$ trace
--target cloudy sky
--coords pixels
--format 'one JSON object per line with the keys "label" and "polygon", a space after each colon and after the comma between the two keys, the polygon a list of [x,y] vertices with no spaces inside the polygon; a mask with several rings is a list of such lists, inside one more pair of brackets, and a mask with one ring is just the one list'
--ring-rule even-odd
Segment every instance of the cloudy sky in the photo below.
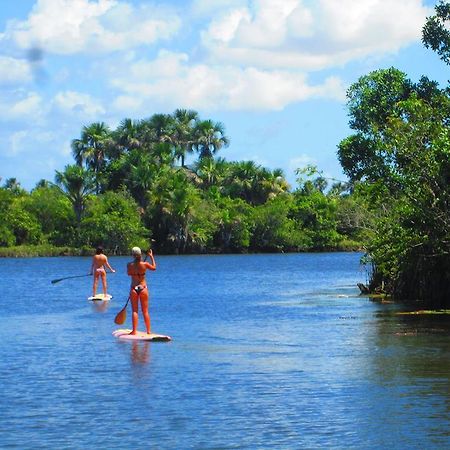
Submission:
{"label": "cloudy sky", "polygon": [[1,0],[0,15],[0,175],[2,182],[14,176],[29,190],[42,178],[53,180],[55,171],[72,162],[70,141],[80,136],[82,125],[103,121],[113,128],[124,118],[141,119],[156,113],[172,113],[177,107],[197,110],[202,118],[223,122],[231,144],[219,154],[229,160],[252,160],[268,168],[282,168],[291,184],[295,179],[294,170],[309,163],[315,164],[330,177],[343,178],[336,154],[336,144],[349,133],[345,99],[345,90],[361,76],[379,68],[397,67],[416,82],[423,73],[445,85],[449,77],[447,68],[432,51],[424,49],[419,40],[425,17],[432,14],[435,1],[416,0],[161,0]]}

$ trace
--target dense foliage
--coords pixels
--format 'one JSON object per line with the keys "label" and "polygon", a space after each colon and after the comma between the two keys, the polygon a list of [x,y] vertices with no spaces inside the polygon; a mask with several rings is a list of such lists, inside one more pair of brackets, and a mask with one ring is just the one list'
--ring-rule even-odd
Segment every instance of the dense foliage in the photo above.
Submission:
{"label": "dense foliage", "polygon": [[[384,289],[399,299],[412,300],[421,300],[435,307],[449,307],[450,265],[450,98],[448,89],[439,89],[438,84],[423,76],[418,83],[414,83],[398,70],[392,68],[373,72],[360,78],[348,91],[348,104],[351,127],[356,133],[339,143],[338,157],[353,185],[358,185],[370,204],[370,208],[375,215],[375,234],[368,242],[368,259],[373,266],[371,290]],[[442,1],[436,8],[437,16],[429,18],[424,28],[424,41],[439,53],[444,60],[448,63],[449,47],[448,31],[443,29],[443,21],[449,19],[450,6]]]}
{"label": "dense foliage", "polygon": [[[146,246],[151,238],[158,251],[166,253],[329,250],[359,248],[370,227],[362,226],[361,216],[368,216],[366,201],[358,195],[349,193],[346,186],[338,183],[331,187],[315,167],[299,171],[298,185],[294,190],[289,186],[281,169],[269,170],[250,161],[228,161],[215,155],[230,143],[222,124],[200,119],[196,111],[178,110],[170,115],[156,114],[142,121],[123,120],[116,130],[111,130],[103,123],[94,123],[82,128],[81,137],[72,141],[74,163],[57,172],[53,183],[42,179],[30,193],[23,190],[15,179],[8,179],[0,189],[0,209],[2,213],[0,246],[46,245],[88,248],[101,244],[112,254],[126,253],[132,245]],[[185,162],[188,157],[193,161],[188,167]]]}

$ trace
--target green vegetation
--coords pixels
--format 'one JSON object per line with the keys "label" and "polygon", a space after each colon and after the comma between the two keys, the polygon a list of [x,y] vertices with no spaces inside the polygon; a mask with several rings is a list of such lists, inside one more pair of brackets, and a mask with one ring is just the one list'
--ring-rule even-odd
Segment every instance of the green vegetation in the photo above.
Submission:
{"label": "green vegetation", "polygon": [[[6,180],[0,191],[1,230],[0,255],[35,254],[76,254],[100,244],[111,254],[125,254],[133,244],[146,247],[151,238],[158,252],[167,253],[314,251],[360,249],[370,229],[370,216],[366,200],[357,193],[350,193],[346,185],[336,182],[332,187],[316,168],[310,167],[298,171],[298,186],[292,190],[280,169],[270,170],[249,161],[227,161],[216,154],[230,143],[222,124],[200,119],[196,111],[176,110],[172,115],[156,114],[142,121],[123,120],[116,130],[110,130],[104,123],[96,123],[83,127],[80,138],[72,141],[74,162],[55,174],[54,182],[41,180],[31,192],[25,191],[15,179]],[[184,162],[188,153],[196,160],[188,167]]]}
{"label": "green vegetation", "polygon": [[[339,159],[352,185],[358,188],[362,196],[366,198],[374,217],[374,233],[367,243],[367,261],[372,267],[370,292],[385,291],[397,299],[408,300],[420,300],[435,308],[444,308],[450,304],[449,290],[450,282],[450,128],[450,89],[440,89],[437,83],[424,76],[415,84],[405,74],[393,68],[378,70],[360,78],[348,91],[348,104],[351,127],[356,133],[340,142],[338,153]],[[450,4],[442,2],[436,8],[436,16],[429,18],[423,30],[423,40],[426,46],[436,50],[446,63],[450,62],[450,35],[444,23],[450,19]]]}

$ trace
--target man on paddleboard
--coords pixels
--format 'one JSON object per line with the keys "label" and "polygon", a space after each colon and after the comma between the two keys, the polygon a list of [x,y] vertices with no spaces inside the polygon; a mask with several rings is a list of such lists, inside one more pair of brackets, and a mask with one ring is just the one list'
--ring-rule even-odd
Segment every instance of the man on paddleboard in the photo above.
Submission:
{"label": "man on paddleboard", "polygon": [[107,287],[106,272],[105,267],[109,269],[113,274],[115,271],[110,265],[106,256],[103,252],[103,247],[97,247],[96,252],[97,253],[93,256],[90,274],[94,275],[93,286],[93,296],[95,298],[97,290],[98,280],[101,276],[103,292],[104,297],[108,296],[107,295]]}
{"label": "man on paddleboard", "polygon": [[134,261],[127,264],[127,273],[131,278],[130,297],[132,305],[132,330],[130,334],[134,335],[137,333],[138,319],[138,305],[140,299],[141,308],[146,327],[147,334],[151,334],[150,318],[148,308],[149,294],[145,277],[146,270],[156,270],[156,263],[151,249],[146,252],[151,261],[151,263],[142,260],[142,253],[140,247],[133,247],[132,254]]}

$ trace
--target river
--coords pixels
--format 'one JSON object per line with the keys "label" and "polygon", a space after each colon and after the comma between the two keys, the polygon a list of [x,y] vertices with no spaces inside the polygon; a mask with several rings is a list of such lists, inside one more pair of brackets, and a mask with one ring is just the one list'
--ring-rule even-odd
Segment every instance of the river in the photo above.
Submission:
{"label": "river", "polygon": [[[114,317],[126,302],[129,282],[125,269],[128,257],[110,257],[110,263],[118,272],[108,276],[111,303],[89,303],[92,279],[87,276],[52,284],[50,280],[89,272],[90,259],[72,257],[24,259],[0,258],[0,376],[0,447],[23,449],[47,448],[58,449],[298,449],[302,448],[348,449],[439,449],[450,448],[450,317],[397,315],[406,308],[398,304],[376,302],[360,295],[355,283],[367,281],[359,263],[359,253],[326,253],[316,254],[217,255],[211,256],[156,256],[157,271],[148,275],[151,294],[152,331],[172,335],[171,343],[124,342],[113,337]],[[130,309],[125,326],[130,326]]]}

